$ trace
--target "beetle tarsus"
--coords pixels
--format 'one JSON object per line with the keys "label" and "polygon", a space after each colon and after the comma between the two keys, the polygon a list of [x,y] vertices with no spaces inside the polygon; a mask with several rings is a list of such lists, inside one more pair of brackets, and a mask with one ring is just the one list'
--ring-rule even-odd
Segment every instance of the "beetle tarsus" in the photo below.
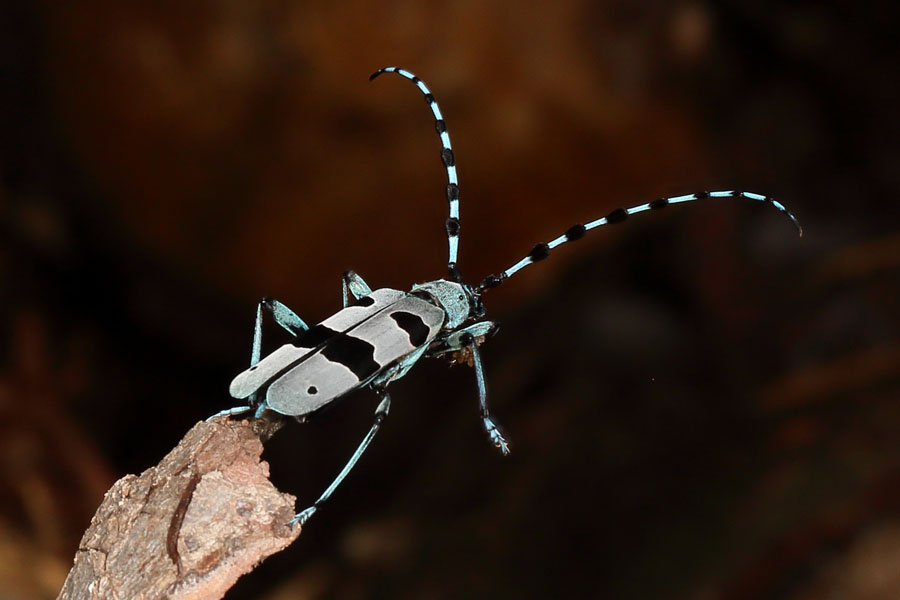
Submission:
{"label": "beetle tarsus", "polygon": [[210,422],[220,417],[225,416],[230,417],[234,415],[242,414],[248,412],[252,410],[252,406],[241,406],[223,410],[216,413],[205,419],[206,422]]}
{"label": "beetle tarsus", "polygon": [[500,432],[498,427],[496,425],[489,417],[484,417],[484,426],[488,434],[492,444],[505,456],[510,454],[508,443]]}
{"label": "beetle tarsus", "polygon": [[308,520],[317,510],[317,506],[313,505],[299,513],[292,519],[289,524],[291,527],[298,526],[298,525],[302,527]]}

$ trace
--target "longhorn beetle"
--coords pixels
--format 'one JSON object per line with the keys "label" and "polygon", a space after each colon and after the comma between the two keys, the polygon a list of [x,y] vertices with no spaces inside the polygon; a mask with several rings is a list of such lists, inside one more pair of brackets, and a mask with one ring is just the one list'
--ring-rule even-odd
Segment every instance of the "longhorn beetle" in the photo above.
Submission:
{"label": "longhorn beetle", "polygon": [[[742,198],[767,203],[788,216],[802,236],[802,229],[794,216],[778,201],[760,194],[737,191],[713,191],[663,198],[629,208],[617,208],[602,218],[570,227],[566,232],[548,242],[536,244],[527,255],[505,271],[485,277],[478,285],[465,284],[456,262],[460,228],[458,184],[455,159],[446,125],[435,98],[422,80],[407,70],[387,66],[370,75],[371,81],[383,73],[395,73],[413,82],[423,94],[435,118],[435,128],[441,142],[441,158],[447,173],[446,197],[450,212],[445,226],[449,244],[448,278],[413,285],[409,292],[385,288],[372,290],[359,275],[349,270],[342,275],[343,309],[311,328],[283,303],[266,297],[258,303],[249,369],[238,375],[230,384],[230,395],[247,403],[218,413],[209,418],[253,412],[257,418],[269,410],[305,421],[308,416],[357,388],[368,386],[380,397],[372,426],[342,470],[312,506],[295,515],[290,524],[304,524],[333,493],[365,451],[388,415],[391,400],[386,387],[403,376],[423,357],[450,355],[451,360],[468,363],[474,368],[482,422],[490,440],[505,456],[510,451],[506,440],[492,418],[486,403],[486,387],[479,347],[497,328],[496,323],[484,319],[483,293],[498,286],[526,266],[545,259],[554,248],[584,236],[587,231],[608,224],[621,223],[631,215],[675,204],[710,198]],[[294,338],[261,360],[262,318],[264,310]]]}

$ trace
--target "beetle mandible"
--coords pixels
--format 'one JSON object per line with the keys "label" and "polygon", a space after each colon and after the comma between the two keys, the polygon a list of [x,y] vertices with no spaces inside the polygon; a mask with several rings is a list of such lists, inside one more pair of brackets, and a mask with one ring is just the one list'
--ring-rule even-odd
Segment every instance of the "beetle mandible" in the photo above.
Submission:
{"label": "beetle mandible", "polygon": [[[566,232],[548,242],[536,244],[527,255],[505,271],[485,277],[478,285],[465,284],[456,262],[460,228],[459,213],[459,191],[454,154],[443,116],[430,90],[423,81],[408,70],[387,66],[370,75],[371,81],[383,73],[395,73],[413,82],[423,94],[435,118],[435,128],[441,140],[441,158],[447,173],[446,197],[449,205],[449,217],[446,222],[449,251],[447,278],[413,285],[409,292],[385,288],[372,290],[359,275],[349,270],[342,275],[343,309],[311,328],[283,303],[266,297],[257,306],[250,367],[231,382],[229,394],[247,404],[219,412],[209,418],[253,412],[257,418],[266,410],[303,419],[355,389],[368,386],[380,397],[372,426],[342,470],[314,504],[294,516],[291,524],[304,524],[332,494],[366,450],[389,412],[391,401],[387,386],[405,375],[421,358],[445,355],[474,367],[482,422],[492,444],[505,455],[509,453],[508,443],[492,418],[486,402],[486,384],[479,347],[497,328],[496,323],[484,319],[483,293],[498,286],[521,269],[546,258],[554,248],[584,236],[590,229],[621,222],[636,213],[707,198],[744,198],[770,204],[789,218],[802,236],[802,230],[796,218],[778,201],[760,194],[730,190],[697,193],[659,199],[629,208],[617,208],[602,218],[570,227]],[[293,340],[261,359],[263,311],[291,335]]]}

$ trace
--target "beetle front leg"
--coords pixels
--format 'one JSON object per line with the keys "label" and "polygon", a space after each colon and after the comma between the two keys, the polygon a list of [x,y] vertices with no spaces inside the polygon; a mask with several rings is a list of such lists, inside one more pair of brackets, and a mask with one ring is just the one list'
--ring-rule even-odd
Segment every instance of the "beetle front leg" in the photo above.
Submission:
{"label": "beetle front leg", "polygon": [[470,345],[472,337],[476,340],[493,335],[498,330],[499,326],[495,322],[489,321],[482,321],[451,333],[438,343],[434,345],[429,349],[427,354],[432,357],[441,355],[452,352],[458,352]]}
{"label": "beetle front leg", "polygon": [[507,443],[500,431],[498,427],[491,418],[486,402],[486,386],[480,354],[476,341],[469,333],[464,338],[464,342],[469,348],[471,352],[473,366],[475,370],[479,394],[480,409],[484,427],[493,445],[499,449],[503,455],[508,455],[510,451]]}
{"label": "beetle front leg", "polygon": [[292,526],[298,524],[302,526],[318,509],[321,504],[328,500],[331,495],[353,468],[367,448],[380,428],[389,411],[390,405],[390,395],[386,392],[382,392],[382,398],[375,412],[374,421],[369,431],[344,467],[335,479],[316,501],[313,505],[297,514],[290,522]]}
{"label": "beetle front leg", "polygon": [[[261,357],[263,310],[269,313],[275,322],[295,338],[308,329],[306,323],[289,308],[279,301],[266,297],[258,302],[256,313],[250,363],[251,368],[259,362]],[[257,402],[257,394],[253,393],[248,400],[248,405],[231,408],[219,412],[209,417],[206,422],[222,416],[231,416],[251,411],[258,406],[256,417],[260,416],[262,407]]]}

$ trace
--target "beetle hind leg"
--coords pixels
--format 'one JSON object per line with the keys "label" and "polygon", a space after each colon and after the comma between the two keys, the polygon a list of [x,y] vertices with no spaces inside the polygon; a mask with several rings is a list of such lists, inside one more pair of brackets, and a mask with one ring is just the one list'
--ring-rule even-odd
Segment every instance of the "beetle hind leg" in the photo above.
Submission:
{"label": "beetle hind leg", "polygon": [[345,309],[350,303],[350,296],[354,301],[360,299],[372,293],[371,289],[361,276],[352,270],[347,270],[342,275],[342,304]]}
{"label": "beetle hind leg", "polygon": [[[259,301],[257,307],[254,328],[254,333],[251,351],[250,368],[260,362],[261,354],[263,311],[268,312],[276,323],[293,336],[296,337],[308,329],[306,323],[289,308],[279,301],[266,297]],[[255,409],[257,419],[265,408],[257,402],[257,394],[255,393],[249,397],[248,404],[220,411],[207,418],[206,422],[222,416],[230,416],[245,413]]]}
{"label": "beetle hind leg", "polygon": [[240,406],[227,409],[218,412],[205,419],[206,422],[209,422],[223,416],[231,416],[245,413],[253,410],[252,406],[246,405],[248,406]]}
{"label": "beetle hind leg", "polygon": [[349,460],[335,479],[316,501],[313,505],[296,514],[290,522],[291,526],[298,525],[303,526],[322,504],[327,501],[335,490],[354,467],[381,427],[390,409],[390,395],[386,392],[382,392],[381,400],[376,409],[373,423],[369,431],[363,439]]}

